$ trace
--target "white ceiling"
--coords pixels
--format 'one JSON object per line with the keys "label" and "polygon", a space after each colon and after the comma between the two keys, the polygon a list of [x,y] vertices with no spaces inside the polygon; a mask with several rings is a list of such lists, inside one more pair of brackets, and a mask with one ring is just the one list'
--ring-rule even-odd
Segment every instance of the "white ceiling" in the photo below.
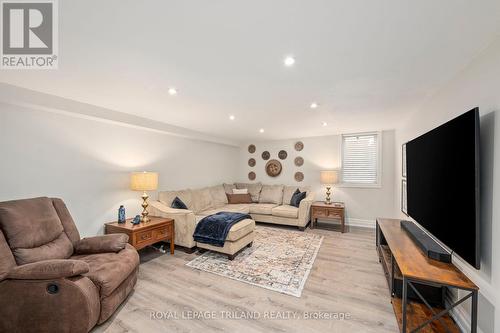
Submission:
{"label": "white ceiling", "polygon": [[[500,30],[500,0],[471,0],[333,0],[315,1],[267,0],[156,1],[92,0],[65,1],[59,0],[59,69],[52,71],[0,71],[0,81],[31,89],[104,107],[235,140],[293,138],[337,133],[395,128],[427,98],[461,70],[493,40]],[[290,53],[297,59],[293,68],[283,67],[283,58]],[[180,93],[174,97],[168,95],[167,89],[174,85]],[[313,100],[321,105],[316,111],[308,108]],[[227,119],[230,114],[236,115],[234,122]],[[265,128],[261,135],[258,128]]]}

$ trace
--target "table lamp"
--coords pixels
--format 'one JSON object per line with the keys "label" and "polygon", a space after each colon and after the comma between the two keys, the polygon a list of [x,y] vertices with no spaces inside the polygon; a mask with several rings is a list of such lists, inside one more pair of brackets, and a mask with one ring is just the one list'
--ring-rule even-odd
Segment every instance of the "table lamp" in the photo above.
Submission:
{"label": "table lamp", "polygon": [[332,203],[330,198],[332,185],[337,184],[338,182],[338,175],[337,171],[333,170],[328,170],[324,171],[321,171],[320,176],[320,180],[321,184],[326,185],[326,195],[325,204],[329,204],[328,205]]}
{"label": "table lamp", "polygon": [[133,172],[131,176],[130,186],[132,190],[139,191],[143,191],[142,200],[143,198],[142,208],[143,206],[142,217],[141,222],[145,223],[149,222],[147,207],[148,207],[148,195],[145,191],[152,191],[157,189],[158,185],[158,173],[152,172]]}

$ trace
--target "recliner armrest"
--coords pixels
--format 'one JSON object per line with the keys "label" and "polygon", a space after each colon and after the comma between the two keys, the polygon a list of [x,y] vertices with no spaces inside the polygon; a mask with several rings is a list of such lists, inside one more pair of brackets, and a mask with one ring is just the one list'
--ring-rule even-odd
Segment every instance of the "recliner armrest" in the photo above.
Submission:
{"label": "recliner armrest", "polygon": [[124,249],[129,239],[128,235],[120,233],[115,234],[111,234],[99,236],[84,238],[77,242],[75,246],[75,254],[90,254],[112,252],[118,252]]}
{"label": "recliner armrest", "polygon": [[80,260],[66,259],[53,259],[49,260],[45,260],[18,266],[17,266],[8,273],[7,277],[8,279],[29,280],[41,280],[71,277],[87,273],[89,270],[89,265],[85,262]]}

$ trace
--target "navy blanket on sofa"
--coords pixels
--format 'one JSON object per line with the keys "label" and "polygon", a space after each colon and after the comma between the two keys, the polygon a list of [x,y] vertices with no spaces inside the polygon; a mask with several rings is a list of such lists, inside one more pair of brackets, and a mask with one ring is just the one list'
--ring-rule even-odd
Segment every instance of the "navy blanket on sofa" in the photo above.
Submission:
{"label": "navy blanket on sofa", "polygon": [[223,247],[229,231],[233,225],[245,219],[251,219],[251,216],[247,214],[231,212],[220,212],[203,218],[197,225],[193,237],[195,241],[219,247]]}

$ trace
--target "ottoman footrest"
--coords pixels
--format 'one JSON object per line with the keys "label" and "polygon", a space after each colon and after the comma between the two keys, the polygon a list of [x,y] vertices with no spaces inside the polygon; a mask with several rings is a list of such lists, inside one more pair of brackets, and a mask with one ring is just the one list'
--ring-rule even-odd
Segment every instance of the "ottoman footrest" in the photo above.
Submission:
{"label": "ottoman footrest", "polygon": [[[246,219],[234,225],[230,230],[229,234],[235,235],[237,233],[231,231],[235,228],[239,237],[238,239],[234,239],[234,235],[230,241],[228,236],[223,247],[219,247],[208,244],[197,242],[197,246],[200,248],[220,253],[227,254],[230,260],[234,259],[236,254],[247,246],[251,245],[254,239],[255,221],[248,219]],[[241,222],[242,225],[238,226]]]}

